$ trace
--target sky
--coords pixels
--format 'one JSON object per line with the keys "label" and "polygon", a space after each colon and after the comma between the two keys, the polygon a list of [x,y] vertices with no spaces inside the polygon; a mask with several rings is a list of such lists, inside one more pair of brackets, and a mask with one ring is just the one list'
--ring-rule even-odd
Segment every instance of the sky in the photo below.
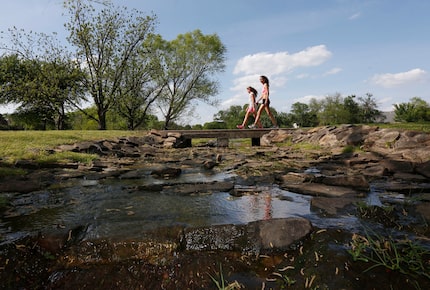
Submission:
{"label": "sky", "polygon": [[[414,96],[430,102],[430,16],[430,0],[393,1],[389,0],[207,0],[113,0],[114,5],[132,8],[157,17],[155,32],[167,40],[173,40],[179,35],[199,29],[206,35],[217,34],[227,50],[225,71],[214,76],[219,83],[219,95],[213,96],[219,100],[219,106],[215,107],[203,104],[197,105],[196,116],[183,119],[184,123],[201,124],[212,121],[214,114],[233,105],[245,105],[248,101],[246,87],[252,86],[261,92],[260,75],[269,77],[271,105],[279,112],[290,112],[292,103],[308,103],[311,98],[320,99],[334,95],[365,97],[368,93],[373,95],[380,111],[392,111],[394,104],[409,102]],[[63,26],[67,19],[63,14],[62,0],[26,0],[2,1],[0,15],[0,31],[6,31],[11,27],[50,34],[55,32],[59,40],[66,40],[67,34]],[[0,113],[6,113],[11,108],[0,105]]]}

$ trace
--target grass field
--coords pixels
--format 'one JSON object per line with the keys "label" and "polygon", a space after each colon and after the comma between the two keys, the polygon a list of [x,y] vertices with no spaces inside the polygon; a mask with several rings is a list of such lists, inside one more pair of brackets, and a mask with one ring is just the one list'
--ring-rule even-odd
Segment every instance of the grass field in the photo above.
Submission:
{"label": "grass field", "polygon": [[383,124],[375,124],[373,125],[378,126],[381,128],[398,128],[407,130],[418,131],[423,132],[430,133],[430,123],[385,123]]}
{"label": "grass field", "polygon": [[[33,160],[37,162],[54,162],[58,161],[67,162],[80,162],[87,163],[98,157],[95,155],[70,152],[53,153],[48,151],[59,145],[66,144],[71,144],[83,141],[93,141],[126,136],[143,136],[148,132],[144,131],[97,130],[80,131],[74,130],[66,131],[0,131],[0,161],[3,167],[13,164],[17,160],[23,159],[28,160]],[[393,124],[372,124],[372,126],[377,126],[381,128],[397,128],[425,132],[430,134],[430,123],[395,123]]]}
{"label": "grass field", "polygon": [[73,162],[79,161],[82,162],[88,162],[97,157],[90,154],[84,154],[69,152],[51,154],[48,150],[52,149],[59,145],[68,144],[73,144],[77,142],[93,140],[100,140],[118,137],[129,136],[143,136],[147,132],[139,131],[121,131],[111,130],[101,131],[97,130],[91,131],[72,131],[0,131],[0,160],[5,165],[12,164],[18,159],[32,160],[40,162],[68,161]]}

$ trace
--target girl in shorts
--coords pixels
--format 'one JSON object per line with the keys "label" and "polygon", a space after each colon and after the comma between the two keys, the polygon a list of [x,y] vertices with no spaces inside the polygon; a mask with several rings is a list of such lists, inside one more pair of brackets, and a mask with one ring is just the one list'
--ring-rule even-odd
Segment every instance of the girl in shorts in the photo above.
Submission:
{"label": "girl in shorts", "polygon": [[273,127],[271,128],[278,128],[278,126],[276,122],[276,120],[271,112],[269,107],[270,103],[269,96],[269,81],[267,77],[265,76],[260,76],[260,82],[262,83],[263,87],[261,96],[259,100],[261,100],[262,104],[259,108],[257,114],[254,124],[250,125],[249,128],[255,128],[258,123],[261,128],[259,121],[260,123],[261,112],[262,114],[263,109],[265,110],[271,120]]}
{"label": "girl in shorts", "polygon": [[257,106],[256,101],[257,93],[256,89],[250,86],[246,88],[248,89],[247,90],[249,95],[249,104],[246,110],[246,113],[243,121],[241,125],[239,125],[235,126],[239,129],[243,129],[245,127],[248,120],[250,114],[253,114],[254,118],[256,117]]}

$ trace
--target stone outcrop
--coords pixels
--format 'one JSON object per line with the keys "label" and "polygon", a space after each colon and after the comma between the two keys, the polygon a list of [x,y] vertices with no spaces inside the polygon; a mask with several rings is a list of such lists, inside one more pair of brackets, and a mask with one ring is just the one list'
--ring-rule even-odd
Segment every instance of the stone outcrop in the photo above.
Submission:
{"label": "stone outcrop", "polygon": [[[309,129],[285,130],[273,130],[261,138],[261,146],[237,150],[221,149],[209,142],[206,147],[187,148],[180,134],[154,130],[141,137],[127,137],[59,146],[55,151],[70,151],[96,154],[100,157],[91,164],[41,164],[25,160],[16,162],[15,166],[27,170],[26,174],[5,179],[0,183],[0,192],[11,194],[38,191],[54,183],[61,183],[66,179],[79,178],[89,181],[106,178],[135,179],[156,178],[157,182],[129,186],[127,190],[145,190],[176,195],[186,195],[227,192],[234,196],[257,194],[271,190],[275,187],[310,196],[312,210],[328,216],[353,214],[357,204],[372,190],[413,195],[412,212],[393,210],[400,215],[409,215],[408,220],[414,213],[428,221],[422,223],[424,228],[430,221],[430,135],[424,133],[364,126],[345,125],[338,127],[332,126]],[[263,220],[237,225],[231,224],[192,228],[188,228],[177,225],[167,229],[157,229],[137,241],[104,241],[84,239],[88,227],[84,225],[71,229],[59,228],[39,236],[27,249],[41,248],[43,253],[61,253],[56,261],[57,265],[66,265],[67,274],[80,272],[71,269],[83,269],[82,274],[92,265],[112,263],[126,263],[131,260],[146,261],[165,267],[169,263],[183,266],[174,259],[185,253],[206,252],[202,254],[229,252],[260,255],[277,251],[281,253],[297,245],[304,245],[309,234],[316,243],[321,243],[314,237],[313,226],[307,218],[288,218]],[[181,182],[181,176],[185,171],[199,167],[202,172],[210,173],[214,171],[233,173],[234,177],[229,177],[222,181],[192,182]],[[313,267],[323,255],[317,255],[319,244],[311,254]],[[309,147],[286,146],[289,142],[314,145]],[[334,273],[332,262],[330,258],[330,271]],[[161,278],[161,272],[153,272]],[[117,273],[116,269],[108,273]]]}
{"label": "stone outcrop", "polygon": [[[143,159],[161,165],[150,172],[154,177],[164,179],[175,178],[181,174],[181,168],[199,166],[207,170],[214,170],[223,163],[226,171],[247,168],[251,170],[260,170],[271,167],[274,162],[285,164],[283,171],[275,174],[282,188],[306,194],[332,196],[356,195],[369,190],[369,182],[379,178],[388,178],[408,184],[407,188],[419,191],[427,191],[430,175],[430,134],[394,129],[382,129],[377,127],[346,125],[343,126],[328,126],[309,129],[285,130],[272,130],[261,138],[261,147],[254,147],[250,150],[249,157],[245,155],[235,160],[217,153],[201,155],[198,149],[184,148],[177,153],[184,155],[167,161],[164,150],[181,146],[183,140],[180,133],[174,132],[153,130],[141,137],[126,137],[109,140],[89,141],[60,146],[54,151],[68,151],[97,154],[101,157],[89,166],[78,164],[42,164],[24,160],[18,160],[14,166],[32,171],[48,170],[56,170],[55,174],[57,178],[75,178],[83,175],[88,179],[96,179],[112,177],[125,178],[140,178],[144,172],[132,168],[137,161]],[[1,183],[0,191],[28,191],[32,188],[40,188],[50,182],[39,177],[33,180],[28,175],[19,177],[17,183]],[[313,144],[321,149],[300,149],[306,156],[286,146],[279,147],[276,145],[289,139],[293,143]],[[274,156],[265,162],[258,160],[261,156]],[[186,192],[193,192],[192,188],[196,186],[191,184]],[[209,186],[198,185],[201,189]],[[314,167],[315,172],[308,171]],[[351,148],[356,150],[350,153]],[[70,172],[75,169],[75,173]]]}
{"label": "stone outcrop", "polygon": [[300,240],[310,233],[312,229],[311,223],[307,220],[303,218],[290,218],[286,219],[274,219],[252,222],[246,225],[223,225],[201,228],[196,228],[184,229],[183,246],[186,250],[234,250],[249,254],[258,254],[270,251],[274,249],[281,250],[286,249],[294,243]]}
{"label": "stone outcrop", "polygon": [[[253,147],[245,153],[234,151],[212,149],[208,151],[205,147],[174,149],[184,142],[179,133],[164,131],[152,131],[141,137],[127,137],[59,146],[56,151],[70,151],[96,154],[101,156],[90,165],[76,164],[40,164],[29,161],[17,161],[15,166],[28,170],[28,174],[17,177],[11,177],[13,181],[0,183],[0,191],[28,193],[69,178],[82,178],[93,180],[108,178],[137,179],[151,176],[163,181],[158,183],[142,185],[138,188],[130,188],[129,190],[150,190],[179,195],[186,195],[213,192],[230,192],[235,196],[258,192],[260,188],[276,184],[282,189],[319,198],[313,202],[314,206],[327,206],[325,212],[333,212],[366,195],[375,181],[383,180],[380,190],[409,194],[421,194],[421,199],[426,200],[430,191],[430,134],[366,126],[345,125],[339,127],[331,126],[308,129],[286,130],[273,130],[262,137],[261,147]],[[224,181],[179,183],[175,181],[185,169],[198,167],[210,171],[216,170],[237,173],[237,177]],[[313,144],[315,149],[298,149],[276,145],[287,140],[294,143]],[[325,198],[336,198],[341,204],[324,203]]]}

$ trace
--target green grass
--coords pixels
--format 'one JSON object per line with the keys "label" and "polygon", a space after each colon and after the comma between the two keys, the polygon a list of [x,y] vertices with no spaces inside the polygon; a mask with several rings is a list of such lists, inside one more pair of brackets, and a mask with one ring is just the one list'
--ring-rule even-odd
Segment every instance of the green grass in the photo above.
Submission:
{"label": "green grass", "polygon": [[397,271],[406,275],[418,276],[422,275],[430,279],[430,267],[428,261],[428,259],[430,252],[422,246],[415,242],[408,239],[404,240],[395,240],[390,237],[384,237],[376,234],[363,236],[356,234],[354,234],[352,238],[351,247],[348,251],[352,256],[354,261],[360,261],[371,264],[366,270],[366,272],[378,267],[383,267],[391,271]]}
{"label": "green grass", "polygon": [[363,152],[363,150],[358,146],[357,146],[348,145],[343,148],[342,153],[348,153]]}
{"label": "green grass", "polygon": [[381,128],[386,128],[401,129],[415,131],[430,133],[430,123],[416,123],[412,122],[410,123],[393,123],[373,124],[368,124],[371,126],[377,126]]}
{"label": "green grass", "polygon": [[70,152],[63,152],[53,153],[49,151],[59,145],[68,144],[73,144],[77,142],[88,141],[94,141],[126,136],[143,136],[147,132],[138,131],[92,130],[84,131],[73,130],[69,131],[0,131],[0,161],[7,165],[12,164],[18,160],[31,160],[42,163],[47,162],[88,162],[97,157],[91,154],[85,154]]}
{"label": "green grass", "polygon": [[211,279],[215,285],[217,289],[222,290],[227,290],[242,289],[242,285],[241,285],[236,281],[232,283],[228,283],[224,278],[224,276],[222,270],[222,266],[220,263],[220,270],[218,275],[217,276],[219,277],[213,277],[210,273],[209,275]]}
{"label": "green grass", "polygon": [[5,176],[19,176],[24,174],[25,172],[25,170],[19,168],[1,167],[0,168],[0,177]]}

